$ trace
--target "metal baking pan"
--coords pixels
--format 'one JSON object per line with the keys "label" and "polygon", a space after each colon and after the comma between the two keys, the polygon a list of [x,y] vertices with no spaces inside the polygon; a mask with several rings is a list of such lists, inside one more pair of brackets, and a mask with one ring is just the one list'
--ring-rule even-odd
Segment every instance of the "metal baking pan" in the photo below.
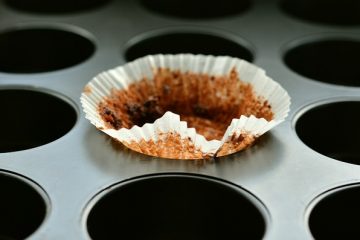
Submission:
{"label": "metal baking pan", "polygon": [[[358,238],[360,234],[356,225],[359,209],[360,155],[359,147],[360,124],[360,83],[359,79],[360,31],[357,1],[311,1],[289,0],[285,2],[260,0],[246,1],[171,1],[176,11],[165,0],[143,1],[63,1],[56,2],[7,0],[0,2],[0,102],[1,109],[0,171],[0,239],[108,239],[112,238],[151,239],[305,239]],[[287,90],[292,99],[291,111],[286,120],[261,138],[256,145],[245,151],[215,160],[185,161],[162,159],[146,156],[124,149],[95,128],[84,118],[79,99],[83,87],[96,74],[147,54],[185,52],[233,56],[243,58],[261,67]]]}

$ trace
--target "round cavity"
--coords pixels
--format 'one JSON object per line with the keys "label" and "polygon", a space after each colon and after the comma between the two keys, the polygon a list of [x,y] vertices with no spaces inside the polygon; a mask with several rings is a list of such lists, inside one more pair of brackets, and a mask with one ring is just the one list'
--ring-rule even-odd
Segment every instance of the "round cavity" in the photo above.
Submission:
{"label": "round cavity", "polygon": [[360,42],[355,40],[347,39],[337,39],[327,39],[314,41],[295,46],[287,51],[284,56],[284,60],[287,66],[294,71],[306,77],[319,81],[333,84],[351,86],[360,86],[360,69],[358,66],[358,57],[360,54]]}
{"label": "round cavity", "polygon": [[321,197],[320,201],[316,203],[310,213],[308,225],[313,236],[316,240],[331,239],[360,239],[360,229],[358,225],[358,218],[360,214],[360,208],[359,204],[360,200],[360,189],[359,185],[340,188],[330,192]]}
{"label": "round cavity", "polygon": [[360,5],[358,0],[344,0],[340,1],[336,0],[282,0],[281,3],[281,7],[284,11],[290,15],[302,20],[314,22],[323,24],[344,25],[356,25],[360,24]]}
{"label": "round cavity", "polygon": [[210,55],[216,55],[214,56],[224,55],[241,58],[251,62],[253,61],[253,56],[250,50],[240,43],[226,37],[210,33],[190,31],[188,32],[167,32],[143,38],[141,40],[134,43],[128,47],[125,53],[125,57],[128,62],[144,56],[152,54],[171,54],[186,53]]}
{"label": "round cavity", "polygon": [[91,209],[86,222],[89,235],[93,239],[112,239],[116,238],[131,239],[207,239],[236,239],[240,237],[246,239],[261,239],[264,235],[266,226],[264,216],[260,204],[248,193],[241,189],[230,184],[213,179],[199,176],[182,175],[161,175],[144,177],[113,186],[99,197]]}
{"label": "round cavity", "polygon": [[77,114],[73,106],[59,97],[46,93],[37,91],[21,89],[0,89],[0,107],[1,111],[0,126],[1,137],[0,140],[0,152],[9,152],[33,148],[39,146],[49,143],[65,135],[74,125],[77,119]]}
{"label": "round cavity", "polygon": [[246,11],[250,7],[251,1],[249,0],[225,0],[221,2],[214,0],[199,0],[195,1],[189,0],[175,0],[171,1],[163,0],[140,0],[143,5],[146,8],[154,12],[165,15],[183,18],[200,19],[223,17],[229,16],[242,13]]}
{"label": "round cavity", "polygon": [[295,127],[297,133],[300,138],[307,146],[320,153],[329,157],[345,162],[360,165],[360,153],[358,136],[360,135],[360,101],[350,101],[346,101],[325,103],[313,107],[305,112],[297,119]]}
{"label": "round cavity", "polygon": [[0,187],[1,191],[0,206],[0,239],[24,239],[36,231],[46,217],[47,207],[43,196],[46,194],[40,194],[39,187],[36,186],[28,180],[21,178],[15,175],[4,172],[0,172]]}
{"label": "round cavity", "polygon": [[51,71],[62,69],[75,65],[89,58],[94,53],[95,49],[94,43],[85,37],[75,33],[59,29],[37,28],[32,28],[30,29],[21,29],[8,31],[0,33],[0,50],[1,54],[0,63],[0,71],[12,73],[33,73]]}
{"label": "round cavity", "polygon": [[67,13],[89,10],[97,8],[109,2],[111,0],[63,0],[59,1],[37,0],[5,0],[5,4],[10,7],[17,10],[29,12],[40,13],[58,14]]}

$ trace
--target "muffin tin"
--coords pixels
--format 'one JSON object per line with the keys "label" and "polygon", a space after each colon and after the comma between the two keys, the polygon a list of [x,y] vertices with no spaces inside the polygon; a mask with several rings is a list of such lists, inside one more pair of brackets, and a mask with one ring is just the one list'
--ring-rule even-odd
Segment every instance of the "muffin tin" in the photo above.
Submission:
{"label": "muffin tin", "polygon": [[[0,2],[0,86],[1,124],[0,156],[1,214],[0,239],[104,239],[112,238],[153,239],[277,239],[327,239],[340,236],[357,238],[359,234],[354,223],[359,212],[360,160],[359,144],[360,126],[360,88],[358,60],[360,49],[360,29],[356,1],[271,1],[263,0],[241,1],[196,1],[173,1],[179,8],[174,13],[165,0],[147,1],[65,1],[51,6],[40,0],[24,1],[8,0]],[[147,54],[185,52],[235,56],[251,61],[266,70],[268,75],[283,86],[292,98],[291,111],[285,122],[265,134],[252,148],[230,156],[211,160],[184,161],[154,158],[132,152],[117,144],[92,126],[84,117],[79,98],[85,84],[98,73]],[[310,8],[319,9],[315,19],[312,12],[302,10]],[[335,8],[340,13],[332,18],[328,17]]]}

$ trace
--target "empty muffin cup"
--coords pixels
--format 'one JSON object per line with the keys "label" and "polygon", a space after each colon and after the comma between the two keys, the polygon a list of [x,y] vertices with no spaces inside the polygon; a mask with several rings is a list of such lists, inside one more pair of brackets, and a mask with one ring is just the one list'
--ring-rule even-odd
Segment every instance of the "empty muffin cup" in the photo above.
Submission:
{"label": "empty muffin cup", "polygon": [[340,161],[360,165],[360,154],[358,137],[360,133],[360,101],[356,101],[356,99],[337,99],[334,101],[323,102],[315,106],[311,106],[304,111],[296,120],[295,127],[296,132],[300,139],[308,146],[319,153]]}
{"label": "empty muffin cup", "polygon": [[280,4],[283,10],[290,15],[300,19],[314,23],[326,24],[333,25],[337,25],[352,26],[360,24],[360,14],[359,16],[360,6],[358,0],[345,0],[341,1],[335,0],[281,0]]}
{"label": "empty muffin cup", "polygon": [[0,206],[0,239],[25,239],[35,232],[44,220],[46,215],[47,209],[45,198],[45,194],[41,192],[38,186],[26,179],[17,175],[3,171],[0,171],[0,187],[1,191]]}
{"label": "empty muffin cup", "polygon": [[325,193],[314,202],[310,210],[308,222],[310,230],[314,238],[319,240],[338,239],[356,239],[360,238],[360,230],[358,226],[358,217],[360,213],[360,188],[359,184],[356,184],[335,189]]}
{"label": "empty muffin cup", "polygon": [[26,27],[11,29],[0,33],[0,50],[1,54],[0,63],[0,71],[10,73],[36,73],[53,71],[63,69],[77,65],[89,58],[95,51],[95,43],[86,36],[66,29],[36,26],[32,27]]}
{"label": "empty muffin cup", "polygon": [[1,134],[0,143],[0,153],[18,151],[37,147],[52,142],[68,133],[72,129],[76,122],[77,118],[77,113],[75,107],[59,95],[43,91],[39,91],[39,89],[23,88],[16,87],[16,88],[0,89],[0,107],[2,111],[0,122],[0,130]]}
{"label": "empty muffin cup", "polygon": [[112,186],[95,197],[87,209],[89,214],[85,214],[87,230],[92,240],[103,239],[152,239],[161,240],[170,239],[174,240],[193,239],[262,239],[265,234],[267,213],[261,203],[253,196],[244,190],[229,183],[202,176],[182,174],[164,174],[158,175],[145,176]]}
{"label": "empty muffin cup", "polygon": [[5,0],[4,3],[8,6],[17,10],[34,13],[43,14],[60,14],[73,13],[83,11],[92,10],[100,7],[106,4],[112,0],[66,0],[58,1],[36,0]]}
{"label": "empty muffin cup", "polygon": [[87,84],[81,97],[81,101],[87,119],[98,128],[131,149],[148,155],[166,158],[183,159],[199,159],[209,157],[227,155],[244,149],[253,144],[255,139],[284,120],[289,111],[290,99],[286,91],[277,83],[268,77],[263,70],[243,60],[224,56],[220,57],[188,54],[176,55],[151,55],[111,70],[99,74]]}
{"label": "empty muffin cup", "polygon": [[140,0],[144,7],[156,13],[163,14],[169,16],[184,18],[195,19],[204,19],[213,18],[226,17],[239,14],[246,12],[249,8],[252,1],[248,0],[226,0],[221,2],[221,4],[215,0],[199,0],[195,1],[187,0],[175,0],[171,1],[163,0]]}
{"label": "empty muffin cup", "polygon": [[254,60],[254,52],[250,44],[246,40],[229,35],[223,32],[200,28],[182,27],[173,28],[169,29],[160,29],[141,34],[129,41],[126,51],[124,52],[124,56],[127,61],[132,61],[148,55],[163,54],[178,54],[185,53],[222,56],[224,55],[243,59],[250,62]]}
{"label": "empty muffin cup", "polygon": [[348,86],[359,87],[360,83],[359,79],[360,71],[357,63],[360,52],[360,42],[358,39],[350,37],[341,37],[334,35],[326,35],[324,34],[312,39],[306,40],[301,40],[301,44],[293,44],[286,52],[283,59],[286,65],[295,72],[305,77],[318,81],[332,84]]}

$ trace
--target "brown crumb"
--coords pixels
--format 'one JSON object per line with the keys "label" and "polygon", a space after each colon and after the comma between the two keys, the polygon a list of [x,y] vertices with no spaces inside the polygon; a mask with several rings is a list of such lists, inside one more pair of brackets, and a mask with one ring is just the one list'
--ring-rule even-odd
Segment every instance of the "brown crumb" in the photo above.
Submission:
{"label": "brown crumb", "polygon": [[109,108],[105,107],[102,110],[101,114],[103,118],[104,121],[110,124],[113,128],[117,130],[121,128],[122,124],[120,123],[122,123],[121,119],[117,118],[113,112]]}
{"label": "brown crumb", "polygon": [[90,94],[92,93],[92,90],[90,86],[88,85],[86,85],[83,90],[84,93],[89,95]]}
{"label": "brown crumb", "polygon": [[231,154],[245,149],[252,145],[255,142],[256,138],[254,135],[248,134],[243,134],[245,133],[238,135],[234,134],[228,138],[219,150],[216,155],[217,156],[219,157]]}

